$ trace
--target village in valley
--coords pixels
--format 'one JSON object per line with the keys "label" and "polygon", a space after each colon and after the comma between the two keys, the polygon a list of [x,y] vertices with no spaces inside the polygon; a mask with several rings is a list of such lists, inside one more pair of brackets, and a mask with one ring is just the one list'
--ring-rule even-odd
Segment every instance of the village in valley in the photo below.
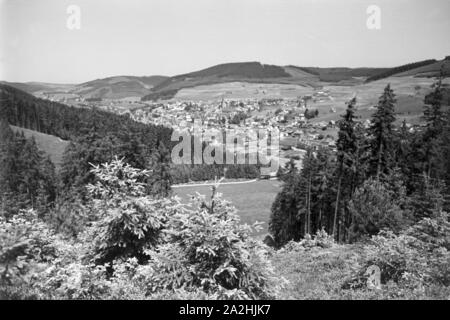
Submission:
{"label": "village in valley", "polygon": [[[244,99],[224,98],[209,100],[182,101],[176,100],[152,102],[129,98],[125,99],[106,99],[86,98],[72,94],[47,97],[52,100],[65,103],[76,107],[89,108],[95,108],[119,114],[127,114],[132,119],[141,123],[165,126],[181,133],[193,133],[195,129],[201,128],[204,133],[209,133],[228,130],[232,130],[236,136],[246,136],[249,130],[264,130],[270,132],[278,128],[280,135],[280,166],[293,159],[297,167],[301,169],[301,160],[308,147],[316,147],[323,146],[335,148],[336,131],[336,121],[317,121],[320,110],[308,107],[310,101],[328,99],[327,92],[319,91],[312,95],[307,95],[294,98],[265,98],[261,99],[249,98]],[[331,106],[327,112],[332,113],[337,111]],[[270,172],[269,176],[274,176],[276,172]],[[217,143],[217,141],[206,141],[212,143]]]}
{"label": "village in valley", "polygon": [[[200,128],[205,136],[214,137],[213,132],[232,130],[236,136],[248,137],[248,131],[263,130],[269,132],[279,129],[279,165],[283,166],[290,161],[294,161],[298,169],[301,169],[302,159],[308,148],[326,147],[335,150],[337,135],[337,123],[341,115],[336,110],[345,107],[345,103],[335,101],[328,90],[315,90],[312,94],[294,97],[240,98],[229,97],[205,100],[198,99],[192,100],[176,99],[152,101],[143,101],[137,97],[130,97],[118,99],[89,98],[71,93],[52,94],[44,97],[50,100],[61,102],[77,107],[86,108],[95,108],[127,116],[138,122],[169,127],[182,134],[186,133],[193,134],[195,130]],[[276,171],[261,170],[261,177],[275,177]],[[412,132],[418,124],[405,123]],[[370,121],[366,119],[361,121],[365,127],[369,127]],[[223,144],[214,139],[206,143]],[[251,150],[236,150],[244,152],[251,153]]]}

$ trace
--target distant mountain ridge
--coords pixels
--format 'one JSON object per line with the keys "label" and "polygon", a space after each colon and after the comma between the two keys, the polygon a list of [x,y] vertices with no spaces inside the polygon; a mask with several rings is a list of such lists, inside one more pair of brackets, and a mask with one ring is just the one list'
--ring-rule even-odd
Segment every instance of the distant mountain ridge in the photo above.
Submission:
{"label": "distant mountain ridge", "polygon": [[56,84],[29,82],[25,83],[9,82],[1,82],[34,95],[44,95],[48,93],[61,93],[79,95],[85,98],[118,99],[130,97],[141,97],[147,94],[155,86],[169,78],[165,76],[156,75],[154,76],[116,76],[100,79],[90,81],[79,84]]}
{"label": "distant mountain ridge", "polygon": [[355,79],[361,77],[365,79],[376,74],[389,70],[389,68],[340,68],[301,67],[292,65],[285,66],[265,65],[258,62],[241,62],[239,63],[229,63],[217,65],[212,67],[190,73],[172,77],[152,88],[151,93],[143,97],[142,100],[148,100],[169,99],[175,96],[178,91],[184,88],[188,88],[197,86],[237,81],[263,83],[292,84],[298,84],[304,86],[320,86],[322,82],[359,81]]}
{"label": "distant mountain ridge", "polygon": [[[332,83],[349,85],[356,84],[366,81],[373,81],[385,78],[391,76],[401,76],[405,71],[409,72],[403,76],[437,76],[439,73],[439,66],[445,63],[449,58],[448,56],[445,60],[439,61],[432,59],[413,63],[393,68],[365,68],[327,67],[328,68],[316,67],[302,67],[291,65],[285,66],[265,65],[258,62],[247,62],[222,64],[194,72],[176,76],[167,79],[151,89],[151,93],[142,97],[143,101],[149,100],[168,99],[173,98],[179,90],[198,86],[237,81],[261,83],[294,84],[305,86],[319,86],[325,83]],[[450,75],[450,63],[447,63],[444,69],[444,76]],[[413,70],[417,70],[416,74]]]}
{"label": "distant mountain ridge", "polygon": [[94,80],[77,85],[72,92],[88,98],[109,98],[114,99],[128,97],[140,97],[146,94],[155,86],[168,79],[168,77],[156,75],[158,76],[146,76],[142,77],[132,76],[117,76]]}
{"label": "distant mountain ridge", "polygon": [[307,87],[319,87],[327,83],[342,85],[353,85],[368,81],[374,81],[393,76],[433,77],[438,75],[442,67],[445,76],[450,76],[450,55],[440,61],[432,59],[411,63],[391,68],[357,68],[335,67],[304,67],[291,65],[285,66],[269,65],[254,61],[246,62],[224,63],[200,70],[170,77],[157,75],[153,76],[116,76],[93,80],[79,84],[70,85],[66,84],[53,84],[34,82],[23,83],[11,82],[2,82],[35,95],[51,93],[71,94],[85,98],[118,99],[132,97],[139,98],[144,101],[149,100],[172,99],[180,89],[231,82],[240,82],[286,84],[294,84]]}

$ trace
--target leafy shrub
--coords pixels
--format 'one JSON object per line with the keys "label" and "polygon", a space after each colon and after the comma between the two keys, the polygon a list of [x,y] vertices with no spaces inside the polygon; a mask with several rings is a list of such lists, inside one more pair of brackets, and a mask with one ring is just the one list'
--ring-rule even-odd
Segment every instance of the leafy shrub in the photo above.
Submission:
{"label": "leafy shrub", "polygon": [[45,218],[46,222],[55,229],[56,232],[68,236],[75,237],[84,231],[86,225],[95,218],[93,213],[78,199],[58,199],[55,203],[54,208],[51,209]]}
{"label": "leafy shrub", "polygon": [[90,211],[96,213],[95,219],[85,230],[75,237],[64,238],[57,236],[37,216],[33,211],[24,212],[9,219],[0,218],[0,294],[2,298],[19,299],[162,299],[170,298],[191,299],[248,299],[273,298],[279,294],[283,279],[276,276],[268,259],[266,246],[250,237],[251,226],[241,225],[234,208],[214,194],[209,205],[204,198],[197,197],[193,207],[182,206],[177,199],[155,199],[144,195],[144,185],[138,181],[148,172],[132,168],[117,159],[113,162],[92,168],[97,181],[88,187],[91,198]]}
{"label": "leafy shrub", "polygon": [[246,225],[241,225],[235,210],[230,204],[220,199],[220,195],[214,195],[211,200],[212,204],[208,208],[203,197],[199,196],[195,197],[196,207],[183,209],[171,216],[168,223],[172,227],[168,232],[171,237],[169,242],[155,250],[149,250],[150,259],[148,266],[152,270],[151,283],[155,286],[152,291],[165,290],[178,290],[182,288],[191,291],[199,288],[208,294],[223,298],[249,299],[272,298],[278,295],[283,280],[276,277],[271,265],[267,258],[267,247],[260,242],[250,237],[251,227]]}
{"label": "leafy shrub", "polygon": [[450,234],[450,224],[446,213],[435,219],[425,219],[397,235],[389,231],[383,231],[379,235],[372,237],[371,244],[365,247],[367,260],[360,272],[353,278],[346,283],[347,287],[358,288],[365,285],[363,274],[369,266],[374,265],[379,266],[381,273],[381,282],[384,286],[384,294],[392,298],[426,297],[437,288],[442,289],[437,293],[439,298],[450,293],[450,253],[448,249]]}
{"label": "leafy shrub", "polygon": [[96,264],[112,263],[115,259],[137,257],[141,263],[149,257],[144,254],[144,250],[159,243],[168,213],[168,200],[156,200],[146,196],[145,191],[145,185],[142,181],[149,173],[148,171],[136,169],[126,164],[118,158],[109,163],[93,167],[92,172],[96,178],[96,183],[87,185],[89,193],[93,199],[92,206],[92,211],[97,212],[98,218],[87,230],[83,235],[83,241],[92,245],[92,252],[96,254],[92,258]]}
{"label": "leafy shrub", "polygon": [[327,234],[327,232],[323,229],[316,231],[315,236],[311,237],[308,233],[301,241],[295,242],[297,241],[290,241],[279,251],[284,252],[293,252],[300,251],[317,247],[322,248],[330,248],[336,244],[333,236]]}
{"label": "leafy shrub", "polygon": [[0,297],[6,299],[16,297],[22,297],[31,298],[36,296],[32,289],[30,284],[34,282],[33,276],[44,269],[54,258],[56,254],[55,242],[56,238],[52,231],[48,228],[46,224],[39,220],[36,212],[32,210],[25,211],[23,210],[8,220],[0,216]]}
{"label": "leafy shrub", "polygon": [[409,213],[401,207],[402,203],[402,199],[398,199],[404,194],[404,189],[394,191],[382,182],[370,179],[365,181],[362,187],[356,190],[349,204],[349,210],[352,216],[352,224],[350,228],[350,240],[355,241],[365,237],[377,234],[384,229],[390,230],[398,233],[408,222]]}

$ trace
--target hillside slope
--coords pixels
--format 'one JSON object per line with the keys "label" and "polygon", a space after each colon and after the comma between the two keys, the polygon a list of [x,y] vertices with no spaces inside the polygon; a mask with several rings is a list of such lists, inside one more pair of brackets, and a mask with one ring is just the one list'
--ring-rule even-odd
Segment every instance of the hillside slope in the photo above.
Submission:
{"label": "hillside slope", "polygon": [[389,70],[389,68],[358,68],[332,67],[328,68],[314,67],[293,67],[303,71],[310,74],[315,75],[323,82],[337,82],[346,80],[350,80],[353,78],[359,78],[357,77],[367,78],[372,76]]}
{"label": "hillside slope", "polygon": [[446,59],[439,61],[432,59],[425,60],[407,64],[391,68],[383,72],[379,73],[367,78],[366,82],[374,81],[386,78],[393,76],[400,77],[410,76],[419,77],[435,77],[439,75],[441,67],[443,66],[444,76],[450,76],[450,62],[446,57]]}
{"label": "hillside slope", "polygon": [[258,62],[242,62],[221,64],[200,70],[170,77],[157,75],[153,76],[116,76],[94,80],[79,84],[56,84],[33,82],[22,83],[8,82],[0,82],[30,93],[36,96],[57,101],[65,101],[64,98],[71,99],[83,98],[108,99],[140,98],[144,101],[148,100],[171,99],[175,97],[180,90],[185,89],[236,82],[259,84],[285,84],[317,88],[329,85],[350,86],[360,85],[364,82],[369,82],[392,77],[434,77],[438,75],[442,66],[444,71],[444,76],[450,76],[450,56],[441,61],[430,59],[406,64],[390,68],[371,68],[363,67],[359,68],[337,67],[306,67],[291,65],[283,66],[269,65]]}
{"label": "hillside slope", "polygon": [[140,97],[148,94],[151,89],[167,79],[169,77],[161,76],[135,77],[134,76],[116,76],[107,78],[94,80],[77,85],[70,93],[75,93],[87,98],[117,99],[129,97]]}
{"label": "hillside slope", "polygon": [[26,138],[34,137],[35,140],[39,149],[49,155],[51,160],[55,166],[57,170],[61,167],[63,154],[70,141],[63,140],[55,136],[42,133],[36,131],[18,127],[14,126],[10,126],[14,132],[23,132]]}
{"label": "hillside slope", "polygon": [[68,92],[76,86],[73,84],[59,84],[39,82],[26,82],[22,83],[18,82],[14,82],[0,81],[0,84],[4,84],[26,92],[31,94],[35,94],[41,92]]}
{"label": "hillside slope", "polygon": [[29,82],[23,83],[2,81],[2,83],[21,90],[39,97],[56,97],[63,95],[67,97],[73,97],[111,99],[120,99],[130,97],[141,97],[149,93],[153,87],[169,78],[165,76],[154,75],[156,76],[145,76],[141,77],[133,76],[116,76],[94,80],[79,84],[55,84],[35,82]]}
{"label": "hillside slope", "polygon": [[397,74],[396,75],[396,76],[403,77],[407,76],[424,77],[438,77],[441,69],[442,68],[444,76],[450,76],[450,59],[444,59],[446,60],[437,61],[431,64],[426,65],[421,67],[410,70]]}
{"label": "hillside slope", "polygon": [[244,62],[240,63],[232,63],[222,64],[198,71],[169,78],[153,88],[152,87],[151,93],[143,97],[142,100],[172,99],[179,90],[189,88],[208,85],[215,85],[223,83],[240,82],[271,84],[291,84],[307,87],[319,87],[328,82],[351,85],[360,83],[370,76],[387,70],[387,68],[334,68],[300,67],[291,65],[285,66],[265,65],[258,62]]}
{"label": "hillside slope", "polygon": [[212,67],[190,73],[175,76],[168,79],[153,88],[150,94],[143,97],[142,100],[156,100],[162,98],[166,99],[171,98],[182,88],[188,88],[197,86],[237,81],[262,82],[270,82],[277,83],[285,81],[289,81],[292,75],[285,71],[283,67],[271,65],[265,65],[258,62],[244,62],[240,63],[230,63],[217,65]]}

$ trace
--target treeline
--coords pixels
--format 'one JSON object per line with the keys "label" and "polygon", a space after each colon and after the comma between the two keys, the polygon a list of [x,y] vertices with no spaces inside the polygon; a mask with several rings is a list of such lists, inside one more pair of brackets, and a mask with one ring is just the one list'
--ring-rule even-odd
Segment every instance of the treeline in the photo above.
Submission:
{"label": "treeline", "polygon": [[141,101],[148,101],[167,100],[173,98],[177,93],[180,90],[178,89],[169,89],[167,90],[160,91],[149,93],[151,94],[146,95],[141,98]]}
{"label": "treeline", "polygon": [[297,240],[323,229],[334,236],[337,241],[344,242],[357,241],[378,233],[382,228],[397,232],[423,218],[437,216],[443,209],[448,211],[450,202],[450,111],[443,108],[441,79],[433,87],[433,91],[426,97],[423,116],[425,124],[422,130],[410,131],[405,122],[399,127],[394,124],[396,120],[395,109],[396,100],[394,92],[388,84],[381,96],[368,129],[364,128],[355,116],[357,100],[353,98],[348,104],[346,112],[338,123],[339,130],[337,144],[337,152],[333,152],[326,148],[309,149],[303,160],[303,169],[299,172],[291,161],[278,174],[285,183],[283,189],[277,196],[273,205],[269,229],[277,245],[281,246],[291,240]]}
{"label": "treeline", "polygon": [[[210,149],[210,155],[217,163],[207,164],[212,159],[205,159],[205,149],[212,147],[205,141],[200,141],[199,136],[193,135],[190,138],[190,152],[189,157],[182,161],[182,164],[171,164],[170,172],[173,183],[186,183],[194,181],[201,181],[218,179],[224,177],[228,179],[254,179],[260,177],[260,169],[261,165],[257,159],[256,163],[250,163],[250,153],[245,153],[242,163],[238,164],[238,154],[234,155],[233,163],[227,163],[227,155],[224,149],[220,157],[215,157],[215,148]],[[184,158],[184,149],[181,149],[177,156]],[[226,132],[222,132],[223,141],[227,141]],[[218,148],[224,148],[221,144]],[[183,141],[188,137],[183,137]],[[201,148],[201,152],[196,150]],[[179,143],[175,141],[174,144]]]}
{"label": "treeline", "polygon": [[237,179],[241,178],[248,179],[254,179],[260,177],[260,171],[259,166],[247,164],[225,164],[221,165],[217,164],[210,165],[206,164],[197,164],[188,165],[185,164],[181,165],[172,165],[170,171],[173,183],[187,183],[193,181],[201,181],[218,179],[224,177],[228,179]]}
{"label": "treeline", "polygon": [[141,136],[141,142],[151,147],[156,146],[157,142],[161,141],[167,146],[169,145],[171,133],[171,129],[161,126],[148,125],[137,122],[133,120],[127,115],[118,115],[109,112],[91,108],[80,108],[72,107],[56,102],[37,98],[25,92],[0,83],[0,117],[7,120],[9,124],[56,136],[66,140],[73,140],[83,136],[93,129],[97,133],[103,135],[123,131],[130,131]]}
{"label": "treeline", "polygon": [[420,62],[411,63],[396,67],[388,69],[389,70],[374,75],[367,78],[366,82],[374,81],[389,77],[398,73],[399,73],[411,70],[417,68],[432,64],[436,62],[438,62],[434,59],[427,59],[429,60],[418,61]]}

